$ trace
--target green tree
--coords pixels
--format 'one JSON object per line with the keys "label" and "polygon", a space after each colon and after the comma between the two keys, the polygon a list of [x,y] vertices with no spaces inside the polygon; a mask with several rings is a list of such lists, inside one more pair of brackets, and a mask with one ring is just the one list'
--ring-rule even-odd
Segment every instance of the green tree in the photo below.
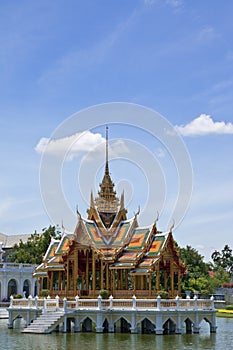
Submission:
{"label": "green tree", "polygon": [[222,286],[223,282],[229,282],[230,278],[230,274],[226,271],[225,267],[229,265],[229,258],[230,252],[228,248],[224,250],[224,262],[222,267],[221,262],[222,261],[217,258],[222,256],[220,252],[215,252],[219,254],[212,254],[212,260],[214,255],[217,262],[213,264],[204,262],[204,257],[199,254],[197,250],[188,245],[186,248],[180,248],[180,257],[183,261],[187,267],[188,273],[184,279],[183,279],[181,287],[183,292],[186,290],[197,291],[203,294],[211,294],[215,293],[215,289]]}
{"label": "green tree", "polygon": [[192,246],[187,245],[186,248],[180,248],[180,257],[181,259],[185,264],[188,270],[189,275],[193,277],[201,275],[206,275],[208,272],[208,264],[204,262],[204,257],[200,255],[198,251],[194,248],[190,247]]}
{"label": "green tree", "polygon": [[211,257],[214,263],[214,268],[215,270],[221,267],[231,274],[233,273],[233,260],[232,249],[227,245],[225,245],[221,252],[220,252],[216,250],[212,253]]}
{"label": "green tree", "polygon": [[19,244],[15,244],[11,252],[9,257],[12,262],[24,263],[39,264],[41,263],[44,255],[50,243],[52,237],[56,238],[60,238],[60,233],[56,230],[55,226],[50,226],[42,230],[42,234],[39,234],[36,232],[30,236],[28,240],[24,243],[20,240]]}
{"label": "green tree", "polygon": [[211,276],[210,280],[209,278],[210,286],[214,291],[217,288],[222,286],[224,282],[225,283],[229,283],[231,279],[231,278],[230,274],[222,267],[220,266],[214,270],[212,275]]}
{"label": "green tree", "polygon": [[209,283],[209,279],[208,266],[204,261],[204,257],[200,255],[198,251],[194,248],[188,245],[187,244],[186,248],[180,248],[180,258],[185,264],[187,268],[188,273],[182,282],[181,286],[183,292],[186,290],[196,291],[201,292],[206,291]]}

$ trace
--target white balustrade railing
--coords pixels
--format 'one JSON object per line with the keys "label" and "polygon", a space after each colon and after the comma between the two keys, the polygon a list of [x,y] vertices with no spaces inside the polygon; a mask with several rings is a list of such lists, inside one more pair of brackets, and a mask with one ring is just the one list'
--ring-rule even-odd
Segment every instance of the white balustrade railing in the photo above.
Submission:
{"label": "white balustrade railing", "polygon": [[35,267],[36,266],[32,264],[20,263],[13,263],[5,262],[1,262],[0,265],[0,269],[7,270],[17,269],[20,270],[30,270],[34,271]]}
{"label": "white balustrade railing", "polygon": [[148,309],[157,311],[164,310],[172,311],[173,310],[214,310],[214,298],[206,299],[197,299],[196,295],[193,299],[180,299],[178,296],[174,299],[163,299],[159,296],[155,299],[137,299],[135,295],[130,299],[114,299],[111,295],[108,299],[104,299],[100,296],[96,299],[83,299],[76,296],[75,300],[60,299],[58,295],[53,299],[49,297],[41,299],[38,297],[33,298],[30,296],[27,298],[15,299],[11,295],[10,302],[10,308],[31,308],[42,309],[45,311],[52,311],[61,308],[65,311],[84,310],[124,310],[139,310]]}

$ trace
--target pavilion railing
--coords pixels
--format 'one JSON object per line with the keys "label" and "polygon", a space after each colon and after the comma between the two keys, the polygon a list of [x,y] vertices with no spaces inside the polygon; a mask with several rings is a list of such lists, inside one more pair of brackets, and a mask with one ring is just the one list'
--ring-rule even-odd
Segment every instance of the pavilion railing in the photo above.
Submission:
{"label": "pavilion railing", "polygon": [[48,298],[31,297],[19,299],[15,299],[11,295],[9,308],[17,308],[26,309],[30,308],[35,309],[42,309],[45,311],[56,311],[61,309],[66,312],[78,310],[141,310],[145,309],[157,311],[166,310],[172,311],[173,310],[214,310],[214,298],[206,299],[198,299],[196,296],[192,299],[189,298],[185,299],[180,299],[178,296],[174,299],[163,299],[159,296],[155,299],[140,299],[135,296],[129,299],[116,299],[111,296],[107,299],[104,299],[99,295],[97,299],[82,299],[78,296],[73,300],[61,299],[58,295],[54,298],[46,297]]}

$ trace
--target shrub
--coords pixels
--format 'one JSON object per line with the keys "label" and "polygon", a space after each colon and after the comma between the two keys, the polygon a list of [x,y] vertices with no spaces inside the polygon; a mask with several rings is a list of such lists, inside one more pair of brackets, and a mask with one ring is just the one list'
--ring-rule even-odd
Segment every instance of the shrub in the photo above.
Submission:
{"label": "shrub", "polygon": [[100,290],[100,295],[102,298],[103,299],[107,299],[109,294],[107,290]]}
{"label": "shrub", "polygon": [[208,298],[209,296],[209,291],[204,289],[202,291],[201,289],[201,294],[203,298]]}
{"label": "shrub", "polygon": [[49,290],[47,289],[42,289],[40,292],[40,296],[43,297],[47,297],[49,294]]}
{"label": "shrub", "polygon": [[233,305],[227,305],[226,308],[226,310],[233,310]]}
{"label": "shrub", "polygon": [[167,291],[163,290],[159,290],[161,291],[158,291],[157,295],[158,295],[163,299],[168,299],[169,295]]}
{"label": "shrub", "polygon": [[21,299],[22,297],[22,295],[20,294],[16,294],[12,296],[15,298],[13,299]]}

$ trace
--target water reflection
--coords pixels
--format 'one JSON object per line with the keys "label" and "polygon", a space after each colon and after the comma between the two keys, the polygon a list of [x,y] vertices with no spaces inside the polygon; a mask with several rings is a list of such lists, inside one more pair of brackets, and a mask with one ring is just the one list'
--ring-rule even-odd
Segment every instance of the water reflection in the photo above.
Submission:
{"label": "water reflection", "polygon": [[13,350],[34,350],[63,350],[76,349],[99,350],[106,349],[117,350],[121,349],[134,350],[149,350],[153,349],[157,350],[166,349],[173,350],[182,349],[186,350],[207,349],[211,350],[223,348],[227,350],[232,348],[233,344],[233,319],[228,319],[220,318],[217,320],[218,328],[216,334],[209,334],[209,327],[202,327],[200,334],[187,334],[160,336],[143,334],[118,334],[72,333],[54,333],[47,335],[23,334],[19,332],[23,324],[23,319],[16,320],[17,329],[11,330],[7,329],[7,320],[0,320],[0,349]]}

